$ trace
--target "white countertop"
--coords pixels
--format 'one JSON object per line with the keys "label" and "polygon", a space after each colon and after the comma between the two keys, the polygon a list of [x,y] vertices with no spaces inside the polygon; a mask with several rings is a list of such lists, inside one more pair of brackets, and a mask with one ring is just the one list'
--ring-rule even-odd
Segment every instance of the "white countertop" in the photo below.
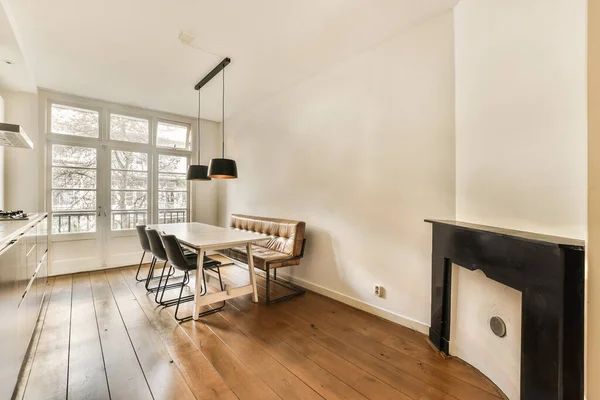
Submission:
{"label": "white countertop", "polygon": [[37,224],[40,220],[47,216],[47,213],[30,213],[28,220],[0,221],[0,248],[5,246],[9,242],[17,237],[26,231],[33,225]]}

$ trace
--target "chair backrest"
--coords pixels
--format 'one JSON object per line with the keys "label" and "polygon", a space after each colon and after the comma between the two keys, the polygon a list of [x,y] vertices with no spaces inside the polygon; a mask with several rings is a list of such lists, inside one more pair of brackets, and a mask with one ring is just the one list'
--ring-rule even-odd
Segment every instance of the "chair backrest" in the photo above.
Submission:
{"label": "chair backrest", "polygon": [[302,252],[306,226],[305,222],[301,221],[255,216],[236,214],[232,214],[230,224],[231,227],[238,230],[250,231],[262,234],[268,237],[264,240],[256,243],[256,244],[269,249],[292,256],[300,256]]}
{"label": "chair backrest", "polygon": [[167,261],[167,256],[166,252],[159,235],[157,231],[153,229],[146,229],[146,233],[149,241],[152,254],[160,261]]}
{"label": "chair backrest", "polygon": [[183,253],[182,249],[178,240],[175,235],[161,235],[162,242],[164,246],[167,256],[168,262],[174,267],[181,270],[188,270],[193,269],[193,266],[190,266],[185,257]]}
{"label": "chair backrest", "polygon": [[150,244],[146,233],[146,225],[137,225],[136,228],[141,246],[143,250],[147,252],[151,252]]}

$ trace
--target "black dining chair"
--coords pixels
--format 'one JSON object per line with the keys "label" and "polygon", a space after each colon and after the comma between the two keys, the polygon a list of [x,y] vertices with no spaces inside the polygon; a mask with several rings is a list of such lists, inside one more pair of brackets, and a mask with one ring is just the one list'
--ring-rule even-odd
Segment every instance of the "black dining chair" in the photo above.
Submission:
{"label": "black dining chair", "polygon": [[[146,232],[146,225],[137,225],[136,228],[138,236],[143,252],[136,274],[135,279],[139,282],[147,280],[147,277],[143,278],[140,278],[139,275],[141,268],[146,253],[152,253],[149,241]],[[151,270],[153,269],[152,267],[155,262],[155,259],[153,255],[151,262]]]}
{"label": "black dining chair", "polygon": [[[173,284],[169,286],[161,287],[164,278],[164,274],[168,261],[166,252],[158,232],[156,230],[148,228],[145,232],[147,236],[151,251],[154,257],[154,263],[150,265],[150,269],[145,285],[147,291],[155,294],[155,300],[158,304],[158,295],[161,289],[162,290],[179,287],[179,285],[186,285],[189,281],[189,277],[185,276],[182,282]],[[154,270],[158,262],[163,262],[163,266],[158,285],[154,287],[150,287],[150,281],[154,274]],[[196,256],[195,254],[191,254],[186,257]]]}
{"label": "black dining chair", "polygon": [[[170,267],[182,271],[189,281],[189,272],[197,269],[197,258],[186,258],[178,240],[175,235],[160,235],[165,248]],[[224,290],[220,269],[221,263],[206,256],[203,263],[202,277],[204,285],[202,295],[206,294],[206,280],[204,270],[208,269],[218,274],[221,290]],[[182,302],[194,301],[194,295],[182,297],[183,291],[183,286],[182,284],[178,298],[165,303],[164,306],[169,306],[176,305],[176,310],[174,315],[176,320],[180,322],[186,321],[192,318],[192,316],[180,318],[178,312],[179,307]],[[200,317],[214,313],[222,309],[225,305],[225,300],[221,306],[199,314]],[[196,284],[200,278],[197,273]],[[168,275],[166,280],[165,285],[168,280]]]}

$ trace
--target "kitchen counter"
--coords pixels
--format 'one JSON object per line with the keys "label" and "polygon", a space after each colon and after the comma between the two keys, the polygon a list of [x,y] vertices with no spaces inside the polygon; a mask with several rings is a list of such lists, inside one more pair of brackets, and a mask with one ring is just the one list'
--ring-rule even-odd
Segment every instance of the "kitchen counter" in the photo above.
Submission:
{"label": "kitchen counter", "polygon": [[47,216],[47,213],[31,213],[28,220],[0,221],[0,249],[24,232],[30,227],[38,223],[42,219]]}
{"label": "kitchen counter", "polygon": [[48,221],[46,213],[31,213],[28,220],[0,221],[0,315],[2,315],[2,329],[0,329],[0,341],[2,352],[2,366],[0,370],[0,399],[10,399],[18,380],[19,372],[26,357],[32,335],[34,331],[46,292],[48,269]]}

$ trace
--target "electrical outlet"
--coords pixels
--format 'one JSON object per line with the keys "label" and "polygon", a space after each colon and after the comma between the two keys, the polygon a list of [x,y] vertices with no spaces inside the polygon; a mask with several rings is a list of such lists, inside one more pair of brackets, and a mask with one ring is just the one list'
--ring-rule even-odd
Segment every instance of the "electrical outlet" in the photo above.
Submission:
{"label": "electrical outlet", "polygon": [[374,285],[374,294],[379,297],[384,297],[384,289],[382,286],[378,285]]}

